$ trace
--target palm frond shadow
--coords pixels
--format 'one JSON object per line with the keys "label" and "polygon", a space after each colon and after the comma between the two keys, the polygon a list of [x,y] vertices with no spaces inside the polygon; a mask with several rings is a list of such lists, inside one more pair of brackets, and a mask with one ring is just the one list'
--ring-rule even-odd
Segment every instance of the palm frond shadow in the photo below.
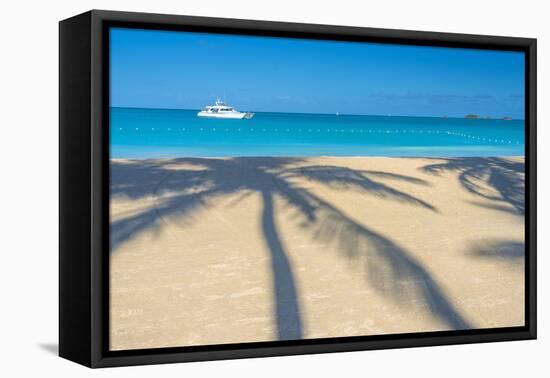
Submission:
{"label": "palm frond shadow", "polygon": [[367,265],[367,279],[375,288],[387,294],[389,298],[402,305],[418,299],[423,300],[428,304],[432,314],[446,325],[449,329],[466,329],[471,327],[467,320],[461,316],[459,312],[446,297],[444,292],[426,270],[402,247],[388,238],[355,221],[331,204],[310,192],[304,191],[298,191],[302,201],[307,202],[316,209],[315,218],[319,220],[315,222],[304,222],[303,227],[311,230],[315,238],[330,243],[337,243],[339,251],[349,259],[360,259]]}
{"label": "palm frond shadow", "polygon": [[452,172],[457,172],[460,183],[467,191],[475,195],[492,202],[491,204],[480,204],[480,206],[506,212],[514,211],[516,215],[524,215],[525,211],[525,203],[524,199],[525,195],[525,165],[523,161],[516,161],[497,157],[477,158],[467,157],[469,158],[436,158],[443,162],[427,165],[421,168],[423,171],[434,174],[438,174],[445,171]]}
{"label": "palm frond shadow", "polygon": [[413,177],[385,172],[362,170],[358,170],[345,167],[335,166],[307,166],[297,168],[286,172],[285,178],[298,178],[302,177],[308,180],[325,184],[335,188],[349,188],[361,190],[377,196],[405,202],[420,206],[433,211],[437,211],[436,207],[421,199],[389,186],[377,180],[379,178],[389,179],[427,186],[429,184],[424,180]]}
{"label": "palm frond shadow", "polygon": [[505,261],[510,263],[523,262],[525,257],[525,243],[512,240],[504,240],[496,239],[494,240],[484,240],[474,245],[469,253],[472,256],[480,258]]}
{"label": "palm frond shadow", "polygon": [[[433,211],[437,211],[435,207],[425,201],[391,187],[379,181],[381,177],[391,180],[399,180],[421,185],[428,185],[420,179],[383,172],[354,170],[349,168],[330,166],[296,166],[304,159],[294,158],[250,158],[206,159],[185,158],[171,160],[173,166],[180,164],[186,168],[170,169],[150,161],[136,161],[129,164],[111,162],[112,195],[145,198],[154,194],[156,205],[136,215],[113,222],[111,226],[111,250],[114,254],[120,245],[147,230],[155,229],[159,232],[163,221],[192,220],[196,212],[208,210],[210,202],[215,199],[233,194],[240,195],[236,203],[245,196],[255,193],[261,196],[263,205],[261,221],[264,240],[270,253],[271,262],[277,335],[279,340],[301,339],[304,334],[294,274],[286,252],[285,246],[275,221],[277,217],[274,200],[279,197],[302,218],[304,229],[311,230],[313,237],[337,241],[342,244],[340,250],[348,257],[362,256],[369,267],[368,279],[379,289],[398,301],[411,294],[411,290],[420,294],[431,307],[433,315],[453,329],[469,328],[468,324],[446,298],[442,290],[421,265],[412,258],[406,250],[387,238],[363,226],[305,188],[292,182],[294,178],[302,177],[325,184],[357,189],[392,200],[401,201]],[[153,177],[144,182],[135,181],[148,171]],[[390,272],[389,276],[383,273],[386,269]]]}

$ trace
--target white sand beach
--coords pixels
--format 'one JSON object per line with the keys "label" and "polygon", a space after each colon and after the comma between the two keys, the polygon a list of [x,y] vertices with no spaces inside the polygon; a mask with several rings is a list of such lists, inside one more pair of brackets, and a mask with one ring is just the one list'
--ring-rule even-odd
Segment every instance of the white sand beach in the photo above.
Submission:
{"label": "white sand beach", "polygon": [[524,158],[421,158],[319,157],[311,158],[191,158],[168,160],[112,160],[110,288],[111,294],[110,345],[112,350],[382,334],[518,326],[524,325]]}

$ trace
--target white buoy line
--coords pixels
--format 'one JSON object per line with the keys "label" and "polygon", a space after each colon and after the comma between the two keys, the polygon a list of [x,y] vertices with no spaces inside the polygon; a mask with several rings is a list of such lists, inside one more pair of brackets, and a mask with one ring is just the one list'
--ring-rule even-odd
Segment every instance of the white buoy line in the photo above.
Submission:
{"label": "white buoy line", "polygon": [[[418,130],[404,129],[386,130],[388,129],[377,129],[351,128],[347,129],[331,128],[306,129],[300,128],[292,130],[288,128],[281,129],[277,128],[269,130],[265,128],[251,128],[247,129],[239,128],[226,128],[222,129],[212,128],[206,128],[202,127],[198,129],[189,128],[173,129],[172,128],[162,129],[153,127],[149,129],[154,132],[171,131],[175,131],[190,132],[194,131],[207,132],[240,132],[244,131],[253,132],[267,132],[286,133],[296,131],[300,133],[304,132],[311,133],[347,133],[351,134],[355,133],[394,134],[426,134],[447,135],[496,144],[520,144],[521,141],[504,139],[484,137],[460,132],[441,130],[428,130],[422,129]],[[142,128],[136,127],[128,129],[141,132]],[[120,126],[117,131],[123,131],[126,129]]]}

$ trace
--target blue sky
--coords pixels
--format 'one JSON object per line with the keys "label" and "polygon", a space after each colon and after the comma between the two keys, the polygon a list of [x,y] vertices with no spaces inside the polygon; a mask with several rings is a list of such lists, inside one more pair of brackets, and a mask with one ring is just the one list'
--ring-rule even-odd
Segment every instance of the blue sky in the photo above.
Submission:
{"label": "blue sky", "polygon": [[345,42],[262,37],[241,36],[115,28],[111,30],[111,106],[127,107],[198,109],[214,102],[217,97],[224,98],[238,110],[285,112],[360,114],[419,116],[439,116],[462,117],[470,112],[482,116],[524,118],[524,53],[510,52]]}

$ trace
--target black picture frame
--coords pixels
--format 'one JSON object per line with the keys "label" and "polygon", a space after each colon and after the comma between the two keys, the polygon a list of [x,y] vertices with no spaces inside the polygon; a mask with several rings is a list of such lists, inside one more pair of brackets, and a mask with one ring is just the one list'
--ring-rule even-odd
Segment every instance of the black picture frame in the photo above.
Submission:
{"label": "black picture frame", "polygon": [[[59,231],[59,356],[90,367],[102,367],[319,353],[532,339],[536,338],[536,65],[536,39],[336,26],[153,14],[93,10],[60,22],[59,79],[59,186],[60,220]],[[109,193],[109,114],[108,29],[113,26],[165,30],[199,31],[216,33],[295,37],[314,39],[375,42],[482,49],[520,51],[525,53],[525,95],[526,187],[525,240],[526,244],[525,277],[525,327],[481,329],[303,340],[181,347],[120,351],[108,351]]]}

